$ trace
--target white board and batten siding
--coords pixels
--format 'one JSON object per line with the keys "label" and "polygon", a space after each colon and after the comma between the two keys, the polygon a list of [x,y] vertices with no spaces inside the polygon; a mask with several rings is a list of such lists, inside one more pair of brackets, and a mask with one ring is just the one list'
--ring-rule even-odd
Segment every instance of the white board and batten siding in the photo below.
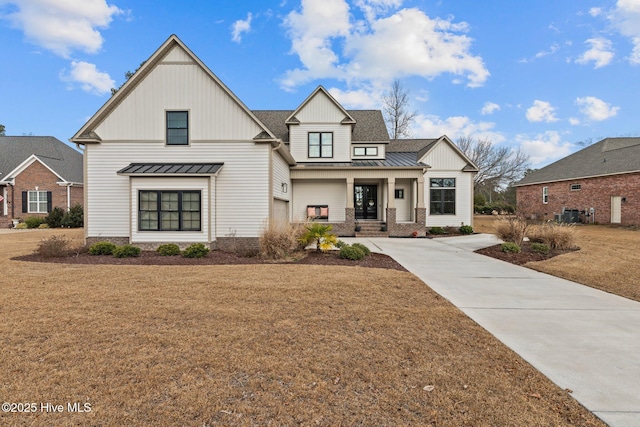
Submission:
{"label": "white board and batten siding", "polygon": [[[468,163],[451,147],[446,142],[442,141],[421,159],[421,161],[432,166],[425,175],[425,182],[424,186],[425,196],[425,206],[427,209],[427,227],[436,226],[444,227],[447,226],[458,227],[462,224],[468,225],[472,224],[473,218],[473,178],[474,174],[469,172],[463,172],[462,170]],[[430,178],[456,178],[456,198],[455,215],[432,215],[430,212]]]}
{"label": "white board and batten siding", "polygon": [[103,141],[126,140],[164,140],[166,129],[166,111],[179,110],[189,111],[189,137],[191,141],[206,140],[253,140],[262,130],[222,87],[217,84],[207,73],[188,57],[180,47],[176,46],[171,53],[148,74],[138,85],[95,130]]}
{"label": "white board and batten siding", "polygon": [[[394,199],[394,203],[396,210],[396,222],[412,222],[412,213],[415,197],[413,193],[413,187],[410,180],[402,179],[395,180],[395,190],[403,189],[404,195],[404,199]],[[395,197],[395,194],[392,194],[391,197]]]}
{"label": "white board and batten siding", "polygon": [[329,222],[344,222],[347,195],[345,181],[343,180],[293,180],[293,195],[292,220],[296,222],[306,221],[307,205],[328,205],[329,209]]}
{"label": "white board and batten siding", "polygon": [[[218,142],[194,142],[189,146],[169,147],[162,141],[126,142],[107,142],[87,146],[87,187],[91,190],[87,193],[88,237],[124,237],[130,234],[130,210],[137,210],[137,202],[130,206],[131,200],[137,200],[137,195],[130,194],[130,177],[117,175],[116,172],[131,163],[158,162],[188,163],[193,162],[224,162],[212,188],[213,217],[214,236],[222,237],[235,232],[237,237],[257,237],[269,213],[269,155],[270,145],[236,141],[226,143]],[[188,183],[190,178],[171,178],[179,187],[184,181],[185,189],[190,189]],[[150,186],[156,178],[140,178],[139,182],[149,179]],[[137,228],[137,222],[131,222]],[[171,189],[177,188],[172,184]]]}
{"label": "white board and batten siding", "polygon": [[292,187],[291,183],[289,165],[281,156],[277,151],[274,151],[272,157],[272,171],[273,177],[272,182],[273,200],[272,219],[281,221],[290,222],[290,203],[292,191]]}

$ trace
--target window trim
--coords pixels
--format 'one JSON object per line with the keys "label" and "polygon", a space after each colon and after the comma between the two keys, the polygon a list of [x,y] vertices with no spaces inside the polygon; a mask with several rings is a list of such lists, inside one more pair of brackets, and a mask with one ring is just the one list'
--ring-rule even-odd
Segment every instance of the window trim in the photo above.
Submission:
{"label": "window trim", "polygon": [[543,186],[542,189],[542,203],[544,204],[548,204],[548,186]]}
{"label": "window trim", "polygon": [[[150,190],[138,189],[138,225],[138,232],[202,232],[202,190]],[[162,210],[162,193],[178,193],[178,229],[162,229],[162,212],[177,212],[170,210]],[[199,198],[199,211],[184,210],[183,205],[183,196],[185,193],[194,194],[198,194]],[[141,210],[141,199],[143,193],[156,193],[156,210]],[[184,228],[183,223],[183,212],[198,212],[198,216],[199,228]],[[157,212],[157,228],[154,229],[142,227],[142,212]]]}
{"label": "window trim", "polygon": [[[189,131],[190,125],[189,110],[165,110],[165,146],[186,146],[190,145],[190,133]],[[169,115],[172,113],[186,113],[186,128],[179,127],[173,128],[169,128]],[[173,129],[186,129],[187,133],[186,138],[186,143],[171,143],[170,138],[169,131]]]}
{"label": "window trim", "polygon": [[[456,216],[457,200],[457,183],[456,178],[429,178],[429,215],[440,216]],[[438,212],[433,210],[433,202],[432,191],[440,191],[442,196],[440,201],[437,201],[440,208]],[[453,203],[453,213],[445,213],[445,203]],[[444,194],[448,191],[453,191],[453,200],[449,201],[445,200]],[[446,181],[453,181],[453,186],[449,185],[445,185]],[[434,181],[441,181],[441,185],[434,185]]]}
{"label": "window trim", "polygon": [[[308,137],[307,146],[308,150],[307,155],[308,158],[320,158],[318,159],[333,158],[334,156],[334,132],[328,132],[314,131],[312,132],[308,132]],[[322,150],[323,145],[322,142],[323,138],[321,137],[325,134],[331,134],[331,145],[330,143],[331,151],[331,156],[322,156]],[[319,156],[311,156],[311,134],[319,134],[319,142],[318,146],[319,150]]]}
{"label": "window trim", "polygon": [[581,184],[570,184],[570,191],[580,191],[581,189]]}
{"label": "window trim", "polygon": [[[375,147],[354,147],[354,157],[374,156],[378,156],[378,147],[373,146]],[[364,150],[364,154],[359,154],[355,151],[359,149],[360,149]],[[370,150],[375,150],[373,154],[366,153]]]}
{"label": "window trim", "polygon": [[[49,212],[49,192],[45,190],[27,190],[27,213],[35,213],[40,214]],[[32,202],[30,196],[32,193],[36,193],[36,201]],[[37,210],[31,210],[31,203],[36,203]],[[44,210],[40,210],[42,203],[44,203]],[[44,200],[41,199],[41,194],[44,194]]]}

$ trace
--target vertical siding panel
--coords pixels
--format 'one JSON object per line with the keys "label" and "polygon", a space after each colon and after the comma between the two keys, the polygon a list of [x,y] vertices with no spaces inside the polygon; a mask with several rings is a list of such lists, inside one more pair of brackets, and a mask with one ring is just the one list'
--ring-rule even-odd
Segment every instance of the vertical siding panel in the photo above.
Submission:
{"label": "vertical siding panel", "polygon": [[[350,153],[351,139],[351,125],[329,124],[302,124],[290,127],[290,150],[292,155],[297,161],[308,162],[349,162],[351,159]],[[333,132],[333,158],[308,158],[308,132]]]}
{"label": "vertical siding panel", "polygon": [[292,221],[302,221],[306,220],[306,213],[307,205],[329,205],[329,222],[341,222],[345,221],[346,196],[346,180],[297,180],[293,182],[294,190]]}

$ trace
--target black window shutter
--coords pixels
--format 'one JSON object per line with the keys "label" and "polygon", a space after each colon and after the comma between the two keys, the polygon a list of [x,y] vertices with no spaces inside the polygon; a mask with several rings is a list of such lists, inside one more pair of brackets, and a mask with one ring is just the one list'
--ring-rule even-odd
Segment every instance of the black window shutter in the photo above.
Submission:
{"label": "black window shutter", "polygon": [[52,211],[52,193],[51,191],[47,191],[47,211],[48,213]]}
{"label": "black window shutter", "polygon": [[28,192],[26,191],[22,191],[22,213],[27,213],[28,211]]}

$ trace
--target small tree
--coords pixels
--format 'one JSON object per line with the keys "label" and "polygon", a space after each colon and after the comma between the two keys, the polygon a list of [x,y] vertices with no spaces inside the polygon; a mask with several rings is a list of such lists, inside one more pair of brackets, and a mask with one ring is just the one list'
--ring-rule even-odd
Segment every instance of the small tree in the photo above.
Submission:
{"label": "small tree", "polygon": [[5,136],[5,125],[1,124],[0,125],[0,136]]}
{"label": "small tree", "polygon": [[84,223],[84,217],[83,208],[81,204],[76,204],[67,211],[62,219],[61,224],[62,227],[76,228],[83,227]]}
{"label": "small tree", "polygon": [[337,237],[329,231],[332,231],[332,226],[328,224],[316,223],[312,223],[304,227],[306,230],[300,238],[300,241],[307,245],[314,243],[316,246],[316,251],[321,252],[319,251],[325,252],[332,248],[337,241]]}

